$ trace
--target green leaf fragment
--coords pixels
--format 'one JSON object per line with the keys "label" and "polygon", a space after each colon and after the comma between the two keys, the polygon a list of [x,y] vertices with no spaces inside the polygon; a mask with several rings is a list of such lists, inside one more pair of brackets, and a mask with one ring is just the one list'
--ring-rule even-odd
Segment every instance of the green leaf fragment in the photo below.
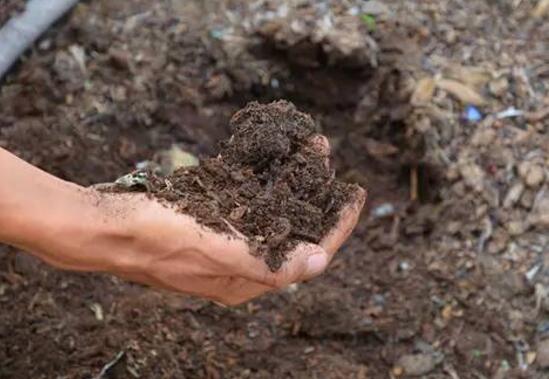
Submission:
{"label": "green leaf fragment", "polygon": [[376,20],[374,16],[370,14],[363,14],[361,17],[362,21],[364,22],[367,27],[369,31],[375,31],[376,29]]}

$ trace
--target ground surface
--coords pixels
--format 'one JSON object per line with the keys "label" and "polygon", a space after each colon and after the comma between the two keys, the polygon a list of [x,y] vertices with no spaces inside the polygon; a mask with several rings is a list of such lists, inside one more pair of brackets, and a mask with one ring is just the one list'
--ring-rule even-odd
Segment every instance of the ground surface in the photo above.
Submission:
{"label": "ground surface", "polygon": [[[319,129],[331,138],[338,175],[368,186],[371,200],[356,231],[324,277],[233,309],[224,309],[203,301],[153,292],[106,276],[63,273],[48,268],[12,249],[4,248],[0,260],[0,378],[93,378],[122,351],[125,355],[107,373],[114,378],[392,378],[414,373],[429,378],[546,378],[549,325],[548,180],[549,67],[546,47],[549,23],[535,1],[423,1],[419,2],[301,1],[299,8],[291,1],[165,1],[153,3],[142,0],[115,2],[105,0],[83,4],[44,37],[0,87],[0,145],[58,176],[84,184],[111,181],[136,167],[153,163],[172,167],[181,150],[198,155],[215,153],[217,141],[227,137],[229,116],[247,101],[287,98],[316,118]],[[466,105],[475,105],[483,120],[463,119]],[[523,112],[512,117],[498,113],[512,106]]]}

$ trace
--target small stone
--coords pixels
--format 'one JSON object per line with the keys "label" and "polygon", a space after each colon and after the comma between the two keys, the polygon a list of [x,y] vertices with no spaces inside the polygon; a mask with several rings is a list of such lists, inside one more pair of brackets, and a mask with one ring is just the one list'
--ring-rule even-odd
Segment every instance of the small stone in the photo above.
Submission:
{"label": "small stone", "polygon": [[397,367],[402,367],[404,374],[411,376],[419,376],[424,375],[432,371],[436,366],[439,363],[434,354],[411,354],[403,356],[399,359],[397,363]]}
{"label": "small stone", "polygon": [[544,170],[542,166],[531,162],[525,161],[527,162],[522,162],[519,166],[518,170],[519,174],[523,179],[528,187],[535,188],[540,186],[543,182],[545,178]]}
{"label": "small stone", "polygon": [[535,201],[535,192],[531,190],[526,190],[522,195],[520,198],[520,204],[523,208],[528,209],[532,209],[533,206]]}
{"label": "small stone", "polygon": [[504,225],[511,236],[517,236],[521,235],[528,230],[529,226],[529,222],[522,220],[513,220],[509,222]]}
{"label": "small stone", "polygon": [[544,171],[542,167],[538,165],[534,165],[531,169],[526,178],[526,183],[529,187],[534,188],[535,188],[542,184],[544,180]]}
{"label": "small stone", "polygon": [[544,197],[537,205],[531,218],[532,224],[541,228],[549,228],[549,196]]}
{"label": "small stone", "polygon": [[518,174],[519,174],[521,178],[525,179],[528,174],[530,167],[532,163],[527,161],[523,161],[525,162],[521,162],[518,166]]}
{"label": "small stone", "polygon": [[509,242],[509,234],[502,228],[498,228],[493,232],[491,240],[488,245],[488,253],[493,254],[497,254],[502,252],[506,249]]}
{"label": "small stone", "polygon": [[454,29],[450,27],[443,31],[444,38],[447,43],[451,45],[457,42],[458,34],[455,29]]}
{"label": "small stone", "polygon": [[502,76],[489,82],[489,90],[491,94],[497,97],[501,97],[502,96],[507,92],[509,88],[509,84],[508,79],[504,76]]}
{"label": "small stone", "polygon": [[452,314],[453,310],[451,305],[447,305],[443,308],[442,312],[442,316],[444,320],[449,320],[452,318]]}
{"label": "small stone", "polygon": [[523,183],[521,182],[517,182],[511,187],[505,197],[503,204],[505,208],[510,208],[515,205],[520,198],[523,193],[525,187]]}
{"label": "small stone", "polygon": [[462,164],[459,168],[461,175],[468,186],[472,188],[477,192],[481,192],[483,188],[485,175],[484,172],[480,166],[474,163],[468,163],[466,164]]}
{"label": "small stone", "polygon": [[429,131],[430,130],[432,126],[431,119],[428,117],[421,117],[420,119],[415,122],[414,127],[417,131],[421,133],[425,133]]}
{"label": "small stone", "polygon": [[75,85],[81,85],[84,81],[85,77],[84,72],[81,67],[79,63],[70,53],[64,51],[60,51],[55,55],[55,60],[53,64],[53,68],[56,73],[58,77],[61,81]]}
{"label": "small stone", "polygon": [[392,374],[397,377],[401,376],[403,374],[404,370],[402,367],[398,366],[397,366],[392,369]]}
{"label": "small stone", "polygon": [[447,227],[447,231],[450,235],[454,235],[461,231],[463,227],[463,225],[461,222],[457,221],[452,221],[448,223]]}
{"label": "small stone", "polygon": [[549,368],[549,339],[547,339],[540,342],[539,342],[536,353],[536,358],[538,365],[542,368]]}
{"label": "small stone", "polygon": [[487,146],[493,142],[496,137],[496,131],[492,128],[482,128],[484,129],[479,129],[475,134],[472,139],[472,144],[475,146]]}

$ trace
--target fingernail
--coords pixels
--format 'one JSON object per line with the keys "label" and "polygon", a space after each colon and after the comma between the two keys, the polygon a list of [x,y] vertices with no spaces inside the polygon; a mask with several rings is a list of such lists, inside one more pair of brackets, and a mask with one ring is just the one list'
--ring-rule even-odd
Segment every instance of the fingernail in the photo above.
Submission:
{"label": "fingernail", "polygon": [[317,276],[326,270],[327,262],[328,264],[326,254],[315,254],[308,257],[307,263],[306,276],[310,278]]}

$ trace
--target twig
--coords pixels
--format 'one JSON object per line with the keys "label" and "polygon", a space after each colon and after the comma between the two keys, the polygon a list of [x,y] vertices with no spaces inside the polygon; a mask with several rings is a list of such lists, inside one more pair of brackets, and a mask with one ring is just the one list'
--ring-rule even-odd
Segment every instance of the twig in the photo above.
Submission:
{"label": "twig", "polygon": [[233,233],[234,234],[245,239],[244,235],[235,227],[225,218],[222,217],[221,219],[222,221]]}
{"label": "twig", "polygon": [[93,378],[96,379],[102,379],[108,372],[110,370],[116,365],[120,362],[120,360],[124,357],[125,353],[124,351],[120,351],[113,360],[107,363],[102,369],[98,375]]}
{"label": "twig", "polygon": [[477,252],[479,253],[483,253],[485,248],[486,242],[492,237],[493,231],[493,225],[491,220],[489,217],[485,217],[483,221],[484,227],[484,229],[478,240],[477,247]]}
{"label": "twig", "polygon": [[418,198],[418,168],[415,164],[411,169],[410,174],[410,200],[415,202]]}
{"label": "twig", "polygon": [[443,368],[444,371],[449,375],[450,375],[451,379],[460,379],[460,378],[456,371],[451,364],[445,364]]}

